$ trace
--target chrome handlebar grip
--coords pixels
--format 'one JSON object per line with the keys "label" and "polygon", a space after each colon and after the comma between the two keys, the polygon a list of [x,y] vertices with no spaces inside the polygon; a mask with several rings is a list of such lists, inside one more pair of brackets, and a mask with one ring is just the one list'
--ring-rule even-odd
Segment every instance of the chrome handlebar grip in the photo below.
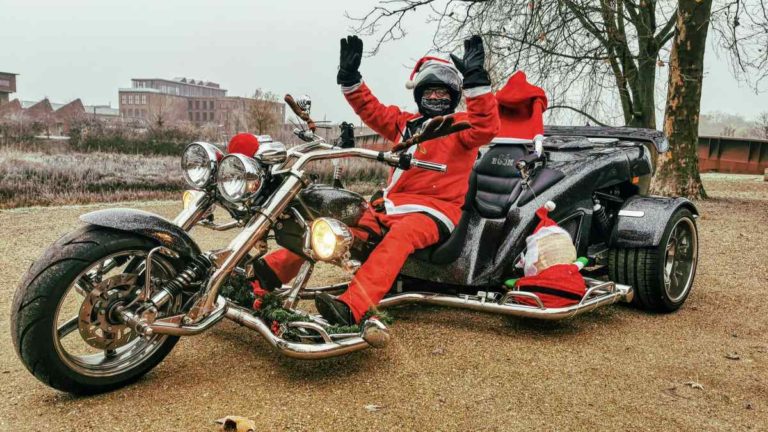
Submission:
{"label": "chrome handlebar grip", "polygon": [[411,162],[412,166],[417,168],[445,173],[447,171],[447,167],[445,164],[441,164],[427,161],[423,161],[415,159],[412,159]]}

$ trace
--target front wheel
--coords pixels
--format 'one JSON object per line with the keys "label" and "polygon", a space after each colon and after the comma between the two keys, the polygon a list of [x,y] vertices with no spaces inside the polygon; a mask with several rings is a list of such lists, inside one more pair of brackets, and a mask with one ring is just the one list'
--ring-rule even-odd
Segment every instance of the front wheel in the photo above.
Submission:
{"label": "front wheel", "polygon": [[[147,255],[157,245],[149,239],[130,233],[89,225],[60,238],[28,270],[14,296],[11,320],[13,342],[17,353],[27,369],[45,384],[65,392],[87,394],[108,391],[125,385],[137,379],[157,365],[171,350],[179,338],[156,334],[146,339],[116,318],[116,308],[130,306],[144,281],[143,271]],[[176,274],[178,264],[156,253],[152,260],[153,265],[152,276],[167,281]],[[179,309],[179,298],[164,305],[158,316],[170,315]]]}
{"label": "front wheel", "polygon": [[632,286],[635,291],[633,305],[648,310],[659,312],[672,312],[681,307],[690,293],[694,280],[698,258],[698,234],[695,219],[690,210],[682,208],[674,212],[666,225],[658,247],[640,248],[624,248],[612,249],[609,253],[609,278],[615,282]]}

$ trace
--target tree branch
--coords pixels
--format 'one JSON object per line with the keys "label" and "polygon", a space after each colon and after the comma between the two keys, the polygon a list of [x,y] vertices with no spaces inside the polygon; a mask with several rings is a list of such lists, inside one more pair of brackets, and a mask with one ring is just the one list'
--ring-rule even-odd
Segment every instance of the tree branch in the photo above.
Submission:
{"label": "tree branch", "polygon": [[566,109],[571,110],[587,118],[600,126],[606,127],[610,126],[600,121],[594,117],[584,111],[577,108],[565,105],[555,105],[547,108],[547,110],[560,109]]}

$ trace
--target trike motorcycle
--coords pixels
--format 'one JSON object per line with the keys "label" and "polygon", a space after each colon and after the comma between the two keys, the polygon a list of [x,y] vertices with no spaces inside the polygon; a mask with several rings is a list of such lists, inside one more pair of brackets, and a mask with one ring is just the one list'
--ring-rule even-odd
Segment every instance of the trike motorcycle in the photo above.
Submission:
{"label": "trike motorcycle", "polygon": [[[348,227],[356,224],[368,204],[362,196],[344,189],[338,174],[333,185],[315,184],[306,167],[313,161],[359,157],[397,169],[445,170],[445,166],[416,158],[411,144],[461,129],[448,118],[436,118],[407,142],[387,152],[355,147],[348,125],[339,143],[328,143],[316,134],[308,112],[309,100],[285,97],[290,106],[311,128],[295,131],[306,143],[289,148],[264,138],[255,154],[224,154],[218,147],[201,141],[188,145],[181,160],[185,178],[194,190],[186,194],[184,208],[173,221],[140,210],[114,209],[96,211],[80,216],[85,225],[59,239],[29,268],[14,297],[11,324],[15,349],[28,370],[48,386],[72,393],[96,393],[118,388],[139,378],[163,360],[181,337],[201,334],[226,318],[254,330],[282,354],[299,359],[320,359],[387,344],[391,337],[386,325],[373,315],[352,332],[333,333],[320,315],[306,314],[307,320],[289,322],[294,337],[284,337],[250,309],[222,295],[222,288],[234,275],[253,280],[257,260],[268,251],[267,238],[308,259],[292,283],[276,290],[286,311],[297,311],[299,300],[345,290],[346,284],[316,287],[307,286],[314,265],[322,260],[353,274],[373,245],[356,243]],[[653,168],[653,152],[666,152],[666,140],[660,132],[630,128],[549,127],[541,140],[496,139],[480,151],[472,172],[460,222],[440,243],[412,254],[380,308],[412,303],[439,305],[527,318],[565,319],[617,302],[626,302],[651,311],[668,312],[678,309],[690,294],[698,256],[697,208],[687,199],[644,196]],[[535,222],[534,210],[549,200],[557,204],[551,216],[571,235],[579,255],[589,258],[584,298],[569,307],[548,308],[534,292],[506,288],[503,281],[521,275],[518,262]],[[203,252],[188,233],[195,226],[221,231],[238,230],[228,247]],[[212,219],[214,206],[223,208],[233,220],[223,223]]]}

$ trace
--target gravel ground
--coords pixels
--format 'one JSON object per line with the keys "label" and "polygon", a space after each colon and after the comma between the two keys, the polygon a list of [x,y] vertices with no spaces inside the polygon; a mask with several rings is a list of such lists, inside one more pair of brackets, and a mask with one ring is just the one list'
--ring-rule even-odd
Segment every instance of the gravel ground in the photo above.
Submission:
{"label": "gravel ground", "polygon": [[[768,430],[768,340],[766,336],[768,283],[768,185],[755,176],[704,176],[711,200],[700,202],[700,264],[693,293],[678,314],[654,315],[615,305],[563,323],[541,323],[439,308],[407,308],[396,310],[391,346],[319,362],[302,362],[281,357],[256,335],[227,321],[204,335],[183,339],[165,361],[135,385],[96,397],[75,397],[46,388],[25,370],[12,349],[8,319],[12,295],[22,274],[47,245],[78,224],[77,217],[86,207],[68,207],[12,210],[0,213],[0,362],[0,430],[28,431],[212,431],[214,419],[233,413],[254,419],[260,430],[558,430]],[[179,208],[175,202],[130,203],[170,218]],[[206,248],[226,243],[227,236],[198,232],[194,235]],[[316,272],[315,280],[323,283],[334,276],[327,270]]]}

